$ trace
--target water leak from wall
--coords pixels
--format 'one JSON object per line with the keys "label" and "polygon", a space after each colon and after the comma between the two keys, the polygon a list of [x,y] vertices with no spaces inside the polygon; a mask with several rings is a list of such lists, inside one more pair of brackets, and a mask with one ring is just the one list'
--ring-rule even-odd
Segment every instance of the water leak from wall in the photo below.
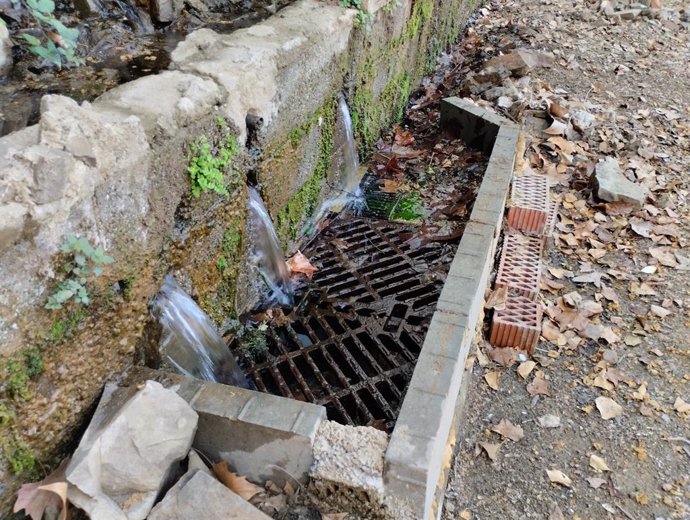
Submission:
{"label": "water leak from wall", "polygon": [[259,194],[254,188],[249,187],[249,214],[250,236],[253,252],[253,260],[259,273],[267,285],[270,292],[269,297],[281,304],[287,305],[292,304],[294,293],[289,270],[284,258],[284,254],[269,214]]}
{"label": "water leak from wall", "polygon": [[162,357],[182,374],[204,380],[218,382],[246,388],[251,388],[245,376],[209,318],[184,290],[177,283],[169,273],[165,278],[160,291],[152,302],[152,313],[157,319],[161,327],[160,349]]}

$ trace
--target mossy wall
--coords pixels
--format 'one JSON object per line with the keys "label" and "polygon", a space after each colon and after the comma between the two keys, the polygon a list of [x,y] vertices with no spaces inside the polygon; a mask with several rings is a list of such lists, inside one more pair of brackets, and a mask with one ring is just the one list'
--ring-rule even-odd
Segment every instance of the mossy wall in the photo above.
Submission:
{"label": "mossy wall", "polygon": [[333,161],[336,99],[337,92],[344,92],[349,105],[360,159],[366,158],[373,149],[382,129],[402,119],[409,96],[425,74],[432,70],[440,51],[457,38],[469,14],[479,0],[391,0],[390,4],[365,19],[353,34],[348,53],[321,77],[331,85],[331,93],[311,102],[321,104],[281,133],[274,133],[261,166],[262,192],[286,251],[291,251],[321,201],[329,195],[327,179]]}

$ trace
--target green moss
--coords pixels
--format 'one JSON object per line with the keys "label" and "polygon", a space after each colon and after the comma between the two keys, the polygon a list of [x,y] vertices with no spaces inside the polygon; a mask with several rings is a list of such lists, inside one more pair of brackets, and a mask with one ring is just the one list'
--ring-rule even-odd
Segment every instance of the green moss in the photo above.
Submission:
{"label": "green moss", "polygon": [[391,79],[384,88],[377,100],[368,84],[362,83],[357,90],[352,102],[353,110],[353,124],[361,149],[362,155],[366,155],[374,146],[379,136],[381,129],[389,125],[393,122],[402,120],[411,88],[410,78],[406,70],[402,70]]}
{"label": "green moss", "polygon": [[123,281],[122,286],[122,294],[125,301],[130,302],[134,288],[136,284],[137,278],[137,273],[133,272]]}
{"label": "green moss", "polygon": [[14,437],[12,440],[6,442],[3,446],[3,453],[13,472],[17,475],[33,475],[36,471],[37,462],[35,454],[26,443]]}
{"label": "green moss", "polygon": [[434,0],[416,0],[414,4],[410,18],[405,29],[405,33],[408,39],[416,38],[421,28],[430,20],[433,13],[434,5]]}
{"label": "green moss", "polygon": [[267,327],[264,323],[256,327],[247,327],[242,332],[238,342],[240,351],[250,360],[255,363],[265,360],[269,352],[266,334]]}
{"label": "green moss", "polygon": [[411,192],[398,200],[396,204],[391,209],[389,216],[390,219],[396,221],[403,221],[407,222],[420,220],[424,213],[424,208],[421,201],[419,192]]}
{"label": "green moss", "polygon": [[2,400],[0,400],[0,426],[5,426],[13,422],[15,417],[14,411],[8,407],[6,403]]}
{"label": "green moss", "polygon": [[5,366],[4,382],[6,390],[9,396],[14,399],[28,399],[30,396],[29,388],[30,378],[26,371],[24,363],[19,358],[15,358],[8,361],[6,367]]}
{"label": "green moss", "polygon": [[276,221],[277,234],[285,247],[291,241],[297,238],[302,224],[314,213],[318,205],[323,182],[330,170],[334,143],[335,111],[335,99],[329,99],[321,108],[314,113],[307,124],[310,132],[312,126],[320,121],[320,137],[319,154],[313,172],[295,195],[290,200],[286,206],[278,215]]}
{"label": "green moss", "polygon": [[52,343],[59,344],[66,340],[71,339],[76,333],[79,324],[86,316],[86,312],[82,307],[69,314],[66,318],[64,318],[55,320],[46,333],[46,340]]}
{"label": "green moss", "polygon": [[43,356],[40,349],[36,347],[31,347],[23,351],[25,370],[26,375],[30,378],[35,378],[43,372],[44,368]]}

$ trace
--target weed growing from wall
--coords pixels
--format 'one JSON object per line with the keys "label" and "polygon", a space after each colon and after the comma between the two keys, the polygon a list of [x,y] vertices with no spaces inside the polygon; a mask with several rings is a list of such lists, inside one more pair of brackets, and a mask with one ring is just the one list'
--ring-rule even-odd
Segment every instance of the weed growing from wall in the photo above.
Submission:
{"label": "weed growing from wall", "polygon": [[70,300],[86,305],[90,303],[88,291],[86,287],[87,277],[91,275],[99,276],[103,270],[103,265],[114,262],[113,258],[107,255],[101,247],[95,248],[90,244],[86,238],[70,235],[62,246],[60,251],[72,256],[65,266],[68,276],[57,288],[56,292],[49,296],[45,308],[50,309],[61,309],[66,302]]}
{"label": "weed growing from wall", "polygon": [[202,134],[190,146],[188,173],[192,184],[191,189],[192,194],[196,199],[204,192],[214,192],[224,196],[230,195],[225,180],[226,173],[232,174],[231,183],[236,184],[240,176],[233,166],[233,158],[240,152],[240,148],[234,135],[230,133],[227,123],[222,117],[217,120],[218,128],[226,134],[218,146],[213,147],[206,136]]}

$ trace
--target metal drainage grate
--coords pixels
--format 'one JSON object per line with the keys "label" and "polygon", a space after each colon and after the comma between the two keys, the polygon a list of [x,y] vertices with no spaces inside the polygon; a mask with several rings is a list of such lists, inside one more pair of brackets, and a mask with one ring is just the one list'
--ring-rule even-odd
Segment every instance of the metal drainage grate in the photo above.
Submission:
{"label": "metal drainage grate", "polygon": [[301,297],[304,302],[295,308],[279,326],[271,325],[267,331],[270,356],[266,361],[254,364],[244,357],[242,363],[260,391],[324,405],[330,419],[346,424],[373,426],[390,431],[393,427],[458,242],[430,243],[414,250],[403,239],[418,231],[417,227],[355,216],[346,211],[337,217],[303,251],[319,270],[314,276],[311,289]]}

